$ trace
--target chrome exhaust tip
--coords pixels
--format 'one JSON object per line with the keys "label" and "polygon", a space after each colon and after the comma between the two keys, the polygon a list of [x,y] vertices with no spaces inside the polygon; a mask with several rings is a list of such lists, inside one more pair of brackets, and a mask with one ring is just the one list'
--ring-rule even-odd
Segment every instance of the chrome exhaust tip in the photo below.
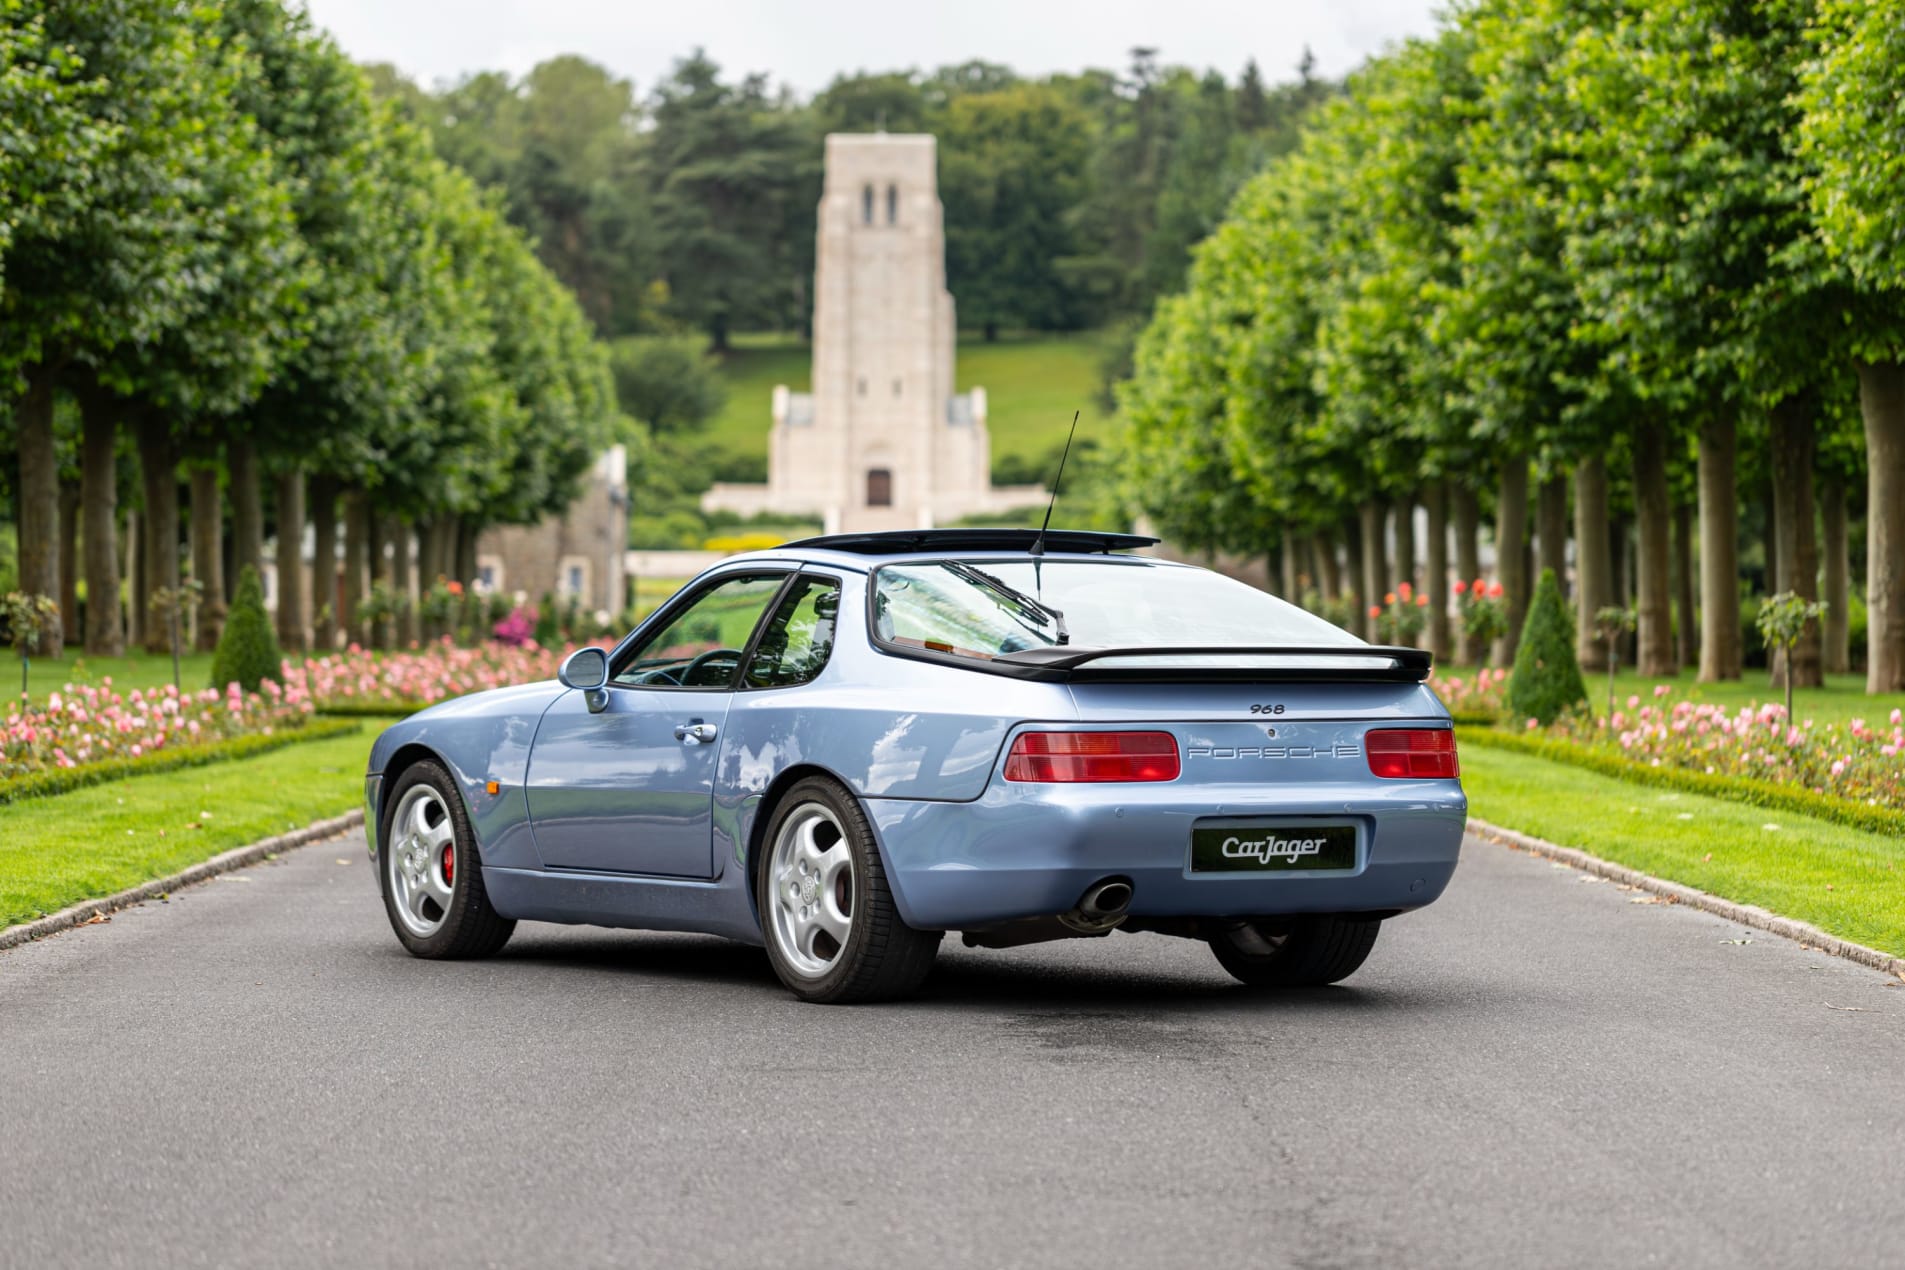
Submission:
{"label": "chrome exhaust tip", "polygon": [[1070,929],[1083,934],[1105,934],[1124,922],[1133,896],[1132,884],[1126,879],[1113,877],[1101,880],[1086,889],[1075,908],[1059,917],[1060,922]]}

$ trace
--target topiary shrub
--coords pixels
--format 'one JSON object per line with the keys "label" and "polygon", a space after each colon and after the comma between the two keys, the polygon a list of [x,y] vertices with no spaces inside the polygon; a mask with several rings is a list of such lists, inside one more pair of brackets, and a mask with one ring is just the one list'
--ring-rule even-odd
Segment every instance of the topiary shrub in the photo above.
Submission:
{"label": "topiary shrub", "polygon": [[1552,569],[1543,571],[1535,590],[1519,643],[1510,682],[1509,702],[1516,720],[1533,718],[1545,727],[1566,711],[1586,704],[1587,693],[1574,648],[1574,624]]}
{"label": "topiary shrub", "polygon": [[545,648],[554,648],[559,646],[561,638],[557,605],[552,594],[545,591],[536,610],[534,638],[538,645]]}
{"label": "topiary shrub", "polygon": [[233,602],[215,651],[212,666],[212,686],[222,691],[235,681],[247,693],[257,691],[265,679],[282,684],[282,656],[264,604],[262,586],[256,570],[248,566],[241,576]]}

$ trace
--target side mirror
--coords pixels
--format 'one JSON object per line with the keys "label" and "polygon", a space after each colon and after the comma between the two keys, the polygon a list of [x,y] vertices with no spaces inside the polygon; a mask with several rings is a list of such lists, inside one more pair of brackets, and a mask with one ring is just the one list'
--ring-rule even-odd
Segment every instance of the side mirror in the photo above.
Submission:
{"label": "side mirror", "polygon": [[565,687],[583,691],[588,709],[592,713],[599,713],[609,704],[606,689],[609,673],[609,660],[605,650],[592,646],[578,649],[565,658],[558,671],[558,679]]}

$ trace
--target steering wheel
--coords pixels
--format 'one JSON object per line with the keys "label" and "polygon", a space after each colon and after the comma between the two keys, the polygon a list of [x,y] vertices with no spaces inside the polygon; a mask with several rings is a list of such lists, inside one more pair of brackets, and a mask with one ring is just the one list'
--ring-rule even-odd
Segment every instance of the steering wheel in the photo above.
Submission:
{"label": "steering wheel", "polygon": [[725,648],[716,648],[704,652],[696,656],[683,668],[675,682],[679,685],[687,686],[692,684],[695,675],[705,664],[723,657],[732,658],[737,664],[743,655],[740,650]]}

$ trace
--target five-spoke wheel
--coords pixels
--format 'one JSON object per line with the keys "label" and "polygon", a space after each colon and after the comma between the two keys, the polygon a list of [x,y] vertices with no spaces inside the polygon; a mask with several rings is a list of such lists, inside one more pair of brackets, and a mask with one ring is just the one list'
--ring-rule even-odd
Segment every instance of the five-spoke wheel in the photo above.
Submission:
{"label": "five-spoke wheel", "polygon": [[448,771],[435,761],[423,760],[399,773],[387,798],[380,826],[381,874],[387,912],[398,939],[415,955],[431,958],[483,957],[501,948],[513,932],[514,922],[495,913],[482,883],[480,857],[457,788]]}
{"label": "five-spoke wheel", "polygon": [[796,783],[778,801],[758,856],[757,899],[770,960],[783,983],[803,999],[835,1003],[898,997],[915,989],[929,971],[943,932],[913,930],[901,920],[887,883],[871,828],[853,795],[831,780],[814,776]]}

